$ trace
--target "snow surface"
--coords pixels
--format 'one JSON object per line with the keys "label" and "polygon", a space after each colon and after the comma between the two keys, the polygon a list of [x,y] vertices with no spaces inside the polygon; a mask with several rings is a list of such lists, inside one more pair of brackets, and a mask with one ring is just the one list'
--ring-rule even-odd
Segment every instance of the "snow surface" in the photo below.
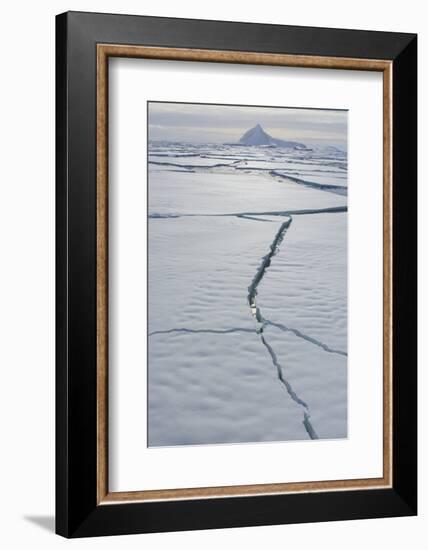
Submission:
{"label": "snow surface", "polygon": [[[347,437],[347,272],[346,155],[334,149],[307,152],[255,147],[151,143],[149,158],[149,298],[148,433],[150,446],[210,444],[336,438]],[[255,307],[251,310],[249,294],[252,283],[255,288]],[[256,307],[259,313],[259,321],[253,316]]]}

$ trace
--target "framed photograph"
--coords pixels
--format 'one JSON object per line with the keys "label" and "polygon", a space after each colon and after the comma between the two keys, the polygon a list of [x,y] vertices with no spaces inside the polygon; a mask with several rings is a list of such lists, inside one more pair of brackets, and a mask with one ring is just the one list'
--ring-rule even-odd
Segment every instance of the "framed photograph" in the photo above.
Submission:
{"label": "framed photograph", "polygon": [[71,12],[57,16],[57,373],[57,489],[56,500],[57,534],[74,537],[415,515],[417,510],[416,385],[416,35],[409,34]]}

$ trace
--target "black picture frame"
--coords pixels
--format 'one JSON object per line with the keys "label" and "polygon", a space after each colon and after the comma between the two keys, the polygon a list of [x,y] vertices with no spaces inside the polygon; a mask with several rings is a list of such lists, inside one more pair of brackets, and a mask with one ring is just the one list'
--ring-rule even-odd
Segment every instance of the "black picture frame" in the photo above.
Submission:
{"label": "black picture frame", "polygon": [[[56,533],[66,537],[77,537],[341,520],[415,515],[417,511],[417,262],[417,35],[410,34],[165,18],[74,12],[67,12],[56,17],[56,364]],[[392,392],[393,412],[392,435],[392,486],[387,488],[312,492],[234,497],[99,504],[97,497],[97,333],[96,290],[97,258],[96,254],[97,93],[97,47],[99,43],[264,53],[392,61],[392,67],[392,337]]]}

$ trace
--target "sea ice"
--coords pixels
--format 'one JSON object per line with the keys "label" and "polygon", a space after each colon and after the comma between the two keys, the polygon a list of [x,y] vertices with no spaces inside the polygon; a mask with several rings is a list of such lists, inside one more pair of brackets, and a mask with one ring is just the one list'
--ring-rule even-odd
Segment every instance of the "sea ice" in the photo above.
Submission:
{"label": "sea ice", "polygon": [[[149,446],[300,440],[314,438],[342,438],[347,436],[347,401],[346,174],[346,155],[336,150],[296,151],[257,147],[152,143],[149,153],[149,307],[148,416]],[[256,302],[263,322],[257,322],[250,307],[249,288],[264,262],[266,267],[256,289]],[[286,219],[291,221],[276,245],[274,239]],[[340,192],[326,192],[336,187]]]}

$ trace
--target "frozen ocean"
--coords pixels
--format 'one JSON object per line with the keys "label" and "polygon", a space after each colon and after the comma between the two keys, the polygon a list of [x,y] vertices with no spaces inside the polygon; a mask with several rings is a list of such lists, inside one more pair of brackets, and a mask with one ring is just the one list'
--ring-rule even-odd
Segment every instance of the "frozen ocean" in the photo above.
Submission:
{"label": "frozen ocean", "polygon": [[148,445],[161,446],[244,443],[345,438],[347,434],[347,155],[335,147],[305,149],[270,146],[238,145],[197,145],[154,141],[149,144],[149,189],[148,193],[149,225]]}

